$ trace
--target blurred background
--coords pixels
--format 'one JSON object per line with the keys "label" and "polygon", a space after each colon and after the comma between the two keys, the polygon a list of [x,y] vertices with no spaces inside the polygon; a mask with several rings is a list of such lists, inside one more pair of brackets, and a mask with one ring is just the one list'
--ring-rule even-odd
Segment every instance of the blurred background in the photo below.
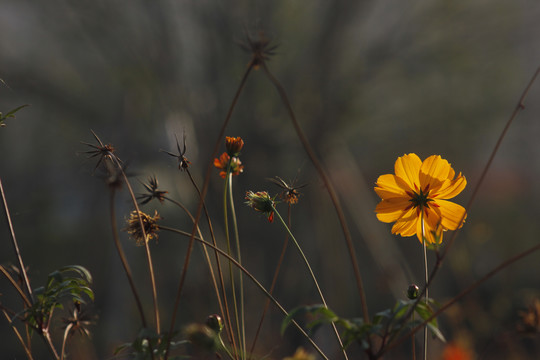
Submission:
{"label": "blurred background", "polygon": [[[403,299],[409,283],[423,284],[422,248],[416,239],[392,236],[389,225],[378,222],[373,211],[379,199],[372,189],[379,174],[392,173],[396,157],[415,151],[421,158],[439,153],[467,177],[469,186],[455,200],[465,206],[500,134],[523,90],[540,64],[540,5],[534,1],[347,1],[191,1],[169,0],[142,1],[2,0],[0,6],[0,111],[4,113],[20,105],[30,104],[0,130],[0,172],[20,247],[34,287],[41,286],[50,272],[69,264],[81,264],[93,273],[96,298],[92,311],[97,317],[91,341],[77,338],[69,349],[73,359],[110,359],[116,346],[133,340],[141,328],[137,311],[113,243],[108,207],[109,193],[99,171],[93,173],[97,159],[87,159],[85,142],[95,142],[90,130],[117,149],[117,155],[127,163],[136,193],[143,192],[141,182],[156,174],[161,187],[195,213],[198,199],[185,173],[179,171],[175,160],[159,150],[176,151],[176,138],[185,134],[192,175],[201,186],[221,126],[250,57],[238,44],[261,30],[279,46],[267,65],[287,91],[299,122],[337,188],[352,233],[372,315]],[[285,236],[284,228],[243,205],[245,190],[280,192],[267,178],[277,176],[307,184],[292,211],[292,229],[314,267],[330,307],[342,317],[361,317],[361,306],[343,236],[330,199],[302,147],[278,95],[262,71],[251,73],[225,135],[243,137],[245,145],[241,158],[246,170],[233,181],[244,265],[265,285],[269,287]],[[539,242],[540,186],[540,123],[540,83],[535,83],[516,122],[511,126],[464,225],[429,294],[442,304],[507,258]],[[440,316],[440,328],[450,342],[458,343],[479,359],[537,359],[540,353],[539,339],[517,333],[520,315],[540,294],[539,254],[534,254],[504,270]],[[188,241],[161,231],[158,244],[152,243],[163,324],[168,325]],[[177,320],[179,329],[219,311],[200,248],[194,250]],[[290,246],[274,293],[287,309],[320,301],[298,252]],[[292,355],[298,346],[309,347],[293,328],[280,335],[281,314],[273,307],[263,327],[256,354],[274,359]],[[122,232],[122,240],[150,318],[151,295],[144,251]],[[219,242],[223,241],[222,182],[217,170],[212,175],[207,201]],[[175,205],[153,201],[142,209],[150,215],[159,210],[164,224],[191,231],[190,221]],[[0,323],[0,355],[21,360],[25,356],[5,318]],[[248,334],[253,334],[260,317],[265,298],[247,281]],[[0,264],[16,263],[4,220],[0,226]],[[18,311],[21,304],[4,277],[0,281],[1,303]],[[117,202],[119,228],[132,209],[124,189]],[[334,340],[324,329],[314,339],[336,359]],[[409,343],[387,355],[393,359],[410,359]],[[444,345],[435,339],[430,346],[430,359],[440,359]],[[44,345],[35,341],[36,358],[47,358]],[[351,354],[361,354],[357,345],[351,346]],[[288,207],[281,203],[279,210],[285,216]]]}

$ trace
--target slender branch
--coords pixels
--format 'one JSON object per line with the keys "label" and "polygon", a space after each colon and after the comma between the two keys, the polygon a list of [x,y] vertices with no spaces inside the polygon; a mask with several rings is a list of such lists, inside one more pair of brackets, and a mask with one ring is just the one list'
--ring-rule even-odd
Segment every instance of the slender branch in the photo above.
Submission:
{"label": "slender branch", "polygon": [[29,360],[33,360],[33,357],[31,351],[26,345],[22,336],[18,330],[13,323],[12,319],[10,317],[7,313],[5,309],[2,307],[2,312],[6,318],[15,333],[16,336],[19,341],[23,347],[27,357]]}
{"label": "slender branch", "polygon": [[357,285],[360,294],[363,316],[366,323],[370,322],[369,315],[363,282],[361,276],[355,250],[350,232],[347,225],[345,216],[336,192],[328,176],[325,171],[323,166],[315,154],[296,119],[294,112],[284,89],[276,78],[272,75],[263,61],[262,68],[267,76],[277,90],[288,112],[294,127],[301,142],[305,150],[324,183],[335,209],[343,231],[350,258],[352,264]]}
{"label": "slender branch", "polygon": [[11,275],[5,268],[3,265],[0,265],[0,271],[8,280],[17,291],[21,297],[23,301],[27,307],[31,307],[32,305],[30,301],[24,292]]}
{"label": "slender branch", "polygon": [[4,207],[6,220],[9,228],[13,247],[17,258],[25,286],[29,296],[32,303],[34,302],[33,295],[29,279],[23,261],[16,238],[15,233],[8,206],[1,179],[0,177],[0,191]]}
{"label": "slender branch", "polygon": [[137,306],[143,327],[147,328],[147,322],[144,313],[143,307],[135,285],[131,270],[128,262],[119,239],[117,225],[116,223],[115,206],[114,200],[115,196],[115,192],[114,188],[111,188],[110,193],[110,215],[113,237],[115,245],[123,267],[125,272]]}
{"label": "slender branch", "polygon": [[125,183],[128,189],[132,202],[135,208],[143,236],[145,240],[144,242],[145,252],[147,260],[151,283],[153,302],[156,331],[159,335],[161,333],[160,326],[160,320],[158,303],[157,296],[157,290],[155,280],[154,270],[151,256],[149,244],[148,243],[143,221],[140,212],[141,214],[137,201],[130,183],[125,172],[121,163],[115,157],[111,157],[115,162],[117,167],[121,173]]}

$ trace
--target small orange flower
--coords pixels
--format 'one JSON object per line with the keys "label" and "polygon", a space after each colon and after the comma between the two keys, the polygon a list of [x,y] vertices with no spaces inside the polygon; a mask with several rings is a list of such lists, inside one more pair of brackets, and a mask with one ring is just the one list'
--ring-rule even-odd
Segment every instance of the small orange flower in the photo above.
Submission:
{"label": "small orange flower", "polygon": [[244,143],[241,137],[228,137],[227,135],[225,143],[228,155],[232,157],[238,157],[240,154],[240,152],[244,145]]}
{"label": "small orange flower", "polygon": [[230,165],[230,172],[233,176],[238,175],[243,172],[244,167],[241,162],[237,157],[231,157],[225,152],[218,158],[214,159],[214,166],[219,169],[223,169],[222,170],[219,175],[223,178],[226,178],[227,174],[227,169]]}

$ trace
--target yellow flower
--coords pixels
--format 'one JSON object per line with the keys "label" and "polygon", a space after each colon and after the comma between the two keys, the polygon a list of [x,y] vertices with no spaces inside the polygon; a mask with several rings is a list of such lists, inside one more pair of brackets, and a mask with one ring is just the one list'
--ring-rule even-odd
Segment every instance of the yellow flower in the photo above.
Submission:
{"label": "yellow flower", "polygon": [[421,243],[423,232],[427,243],[441,243],[443,230],[455,230],[461,226],[466,215],[463,207],[447,200],[456,196],[466,187],[466,178],[459,173],[455,178],[455,172],[447,160],[443,159],[438,155],[432,155],[422,162],[416,154],[412,153],[398,158],[395,164],[395,175],[391,174],[382,175],[378,178],[374,189],[381,199],[375,210],[380,221],[388,223],[395,222],[392,228],[392,233],[404,236],[412,236],[416,234]]}

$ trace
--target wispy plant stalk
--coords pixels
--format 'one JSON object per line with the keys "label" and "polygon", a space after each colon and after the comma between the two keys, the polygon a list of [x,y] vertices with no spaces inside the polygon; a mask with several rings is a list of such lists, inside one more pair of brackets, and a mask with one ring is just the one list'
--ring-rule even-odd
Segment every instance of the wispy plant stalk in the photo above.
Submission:
{"label": "wispy plant stalk", "polygon": [[[328,308],[327,304],[318,282],[316,278],[308,260],[299,244],[289,228],[277,210],[274,206],[271,207],[286,230],[296,247],[300,253],[304,262],[308,269],[314,283],[317,289],[319,295],[324,307]],[[341,338],[337,330],[335,323],[332,322],[332,327],[337,339],[345,359],[348,359],[348,357],[342,342]]]}
{"label": "wispy plant stalk", "polygon": [[[241,271],[264,293],[281,312],[286,318],[289,314],[285,309],[266,289],[258,280],[235,259],[226,253],[226,252],[210,243],[197,238],[194,239],[200,242],[209,247],[213,249],[237,267]],[[309,336],[300,326],[297,322],[293,320],[292,323],[319,354],[324,360],[329,360],[325,354],[315,342]],[[160,229],[177,233],[184,235],[184,233],[176,229],[165,226],[159,225]]]}
{"label": "wispy plant stalk", "polygon": [[[253,67],[253,60],[248,65],[246,70],[241,80],[238,88],[234,96],[225,119],[217,137],[212,154],[208,163],[197,209],[195,213],[195,219],[191,235],[193,238],[196,234],[198,225],[202,212],[204,200],[209,187],[210,177],[213,167],[213,159],[217,156],[221,142],[232,115],[234,109],[238,101],[240,95],[246,83],[248,77]],[[180,284],[177,292],[173,314],[176,314],[179,306],[179,298],[181,295],[181,288]],[[171,340],[169,338],[167,347],[169,348]],[[172,320],[174,328],[175,319],[173,316]],[[166,353],[165,360],[168,358],[168,353]],[[217,249],[217,246],[212,248]]]}
{"label": "wispy plant stalk", "polygon": [[325,171],[323,166],[316,155],[303,132],[297,120],[287,95],[281,84],[272,74],[264,61],[261,66],[267,76],[278,92],[293,124],[295,131],[311,161],[315,167],[321,178],[324,183],[336,211],[344,236],[350,259],[353,269],[361,302],[363,316],[366,323],[370,322],[369,314],[367,304],[364,287],[352,239],[343,210],[341,206],[336,192],[328,176]]}

